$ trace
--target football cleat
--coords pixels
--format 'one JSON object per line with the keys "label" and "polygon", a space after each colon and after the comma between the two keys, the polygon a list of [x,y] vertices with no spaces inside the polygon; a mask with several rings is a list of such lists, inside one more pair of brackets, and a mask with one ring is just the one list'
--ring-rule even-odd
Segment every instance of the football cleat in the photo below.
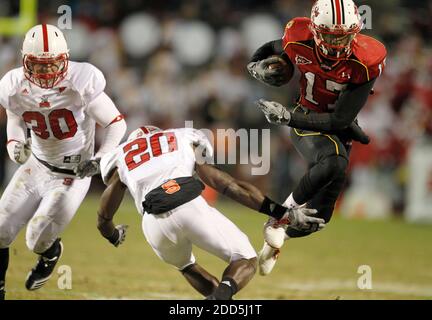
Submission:
{"label": "football cleat", "polygon": [[264,226],[264,245],[262,249],[258,254],[258,261],[259,271],[260,275],[264,276],[269,274],[273,269],[280,254],[280,249],[283,245],[285,240],[288,238],[286,234],[287,225],[288,221],[285,219],[277,220],[273,218],[270,218]]}
{"label": "football cleat", "polygon": [[285,240],[286,231],[287,227],[287,223],[288,221],[279,220],[279,221],[273,218],[270,218],[264,226],[264,239],[267,244],[271,247],[276,248],[274,249],[279,249],[282,247]]}
{"label": "football cleat", "polygon": [[59,241],[60,249],[60,253],[55,257],[50,259],[46,257],[40,256],[36,265],[29,273],[26,280],[25,285],[26,289],[31,291],[36,290],[42,287],[51,277],[55,267],[61,256],[63,252],[63,245],[61,241]]}
{"label": "football cleat", "polygon": [[261,276],[265,276],[269,274],[270,274],[274,267],[280,254],[280,249],[271,247],[267,242],[264,242],[264,245],[262,249],[258,254],[258,259],[259,273]]}

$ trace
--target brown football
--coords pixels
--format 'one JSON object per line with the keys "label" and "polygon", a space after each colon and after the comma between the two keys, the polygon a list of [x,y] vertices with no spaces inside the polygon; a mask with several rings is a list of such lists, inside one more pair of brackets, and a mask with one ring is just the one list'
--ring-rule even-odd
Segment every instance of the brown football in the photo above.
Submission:
{"label": "brown football", "polygon": [[271,69],[281,69],[282,75],[283,73],[283,79],[284,84],[288,83],[291,79],[294,73],[294,69],[292,63],[287,63],[286,61],[282,60],[280,61],[282,62],[275,63],[268,65],[268,68]]}

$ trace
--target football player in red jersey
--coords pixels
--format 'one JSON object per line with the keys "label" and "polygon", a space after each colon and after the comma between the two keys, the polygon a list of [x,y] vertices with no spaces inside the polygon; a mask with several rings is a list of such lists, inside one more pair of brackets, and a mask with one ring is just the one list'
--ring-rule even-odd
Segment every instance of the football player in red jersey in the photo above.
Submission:
{"label": "football player in red jersey", "polygon": [[[301,75],[300,86],[300,97],[294,108],[288,109],[276,102],[260,100],[258,105],[270,123],[291,126],[291,140],[296,149],[308,163],[308,170],[283,204],[288,207],[306,206],[318,209],[318,216],[328,222],[331,218],[336,200],[343,188],[352,140],[368,143],[368,138],[356,124],[355,119],[367,100],[376,80],[384,69],[386,54],[385,46],[376,39],[360,34],[362,23],[355,3],[351,0],[318,0],[314,3],[311,13],[311,18],[293,18],[286,26],[283,38],[265,44],[256,51],[248,65],[249,74],[261,81],[274,86],[280,86],[286,82],[286,70],[296,66]],[[280,228],[275,220],[271,218],[264,228],[265,244],[259,255],[260,274],[265,275],[271,272],[284,241],[289,238],[307,236],[309,232]],[[279,64],[287,68],[268,68],[269,64]]]}

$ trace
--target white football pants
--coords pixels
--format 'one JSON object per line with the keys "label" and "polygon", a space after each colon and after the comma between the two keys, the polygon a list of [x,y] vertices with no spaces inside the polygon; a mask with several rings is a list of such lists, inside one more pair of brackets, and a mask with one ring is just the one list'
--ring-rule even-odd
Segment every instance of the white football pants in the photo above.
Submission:
{"label": "white football pants", "polygon": [[216,209],[208,205],[204,199],[200,196],[191,201],[163,214],[155,215],[146,213],[143,215],[142,226],[145,237],[159,258],[181,270],[195,262],[195,258],[192,252],[192,244],[222,259],[227,262],[235,261],[241,259],[250,259],[256,257],[256,253],[249,241],[248,237],[232,222]]}
{"label": "white football pants", "polygon": [[26,243],[28,248],[39,255],[49,248],[72,219],[84,198],[90,186],[91,178],[69,180],[63,176],[54,174],[36,159],[32,155],[27,162],[19,167],[1,197],[0,202],[0,248],[8,248],[21,229],[28,223],[26,233]]}

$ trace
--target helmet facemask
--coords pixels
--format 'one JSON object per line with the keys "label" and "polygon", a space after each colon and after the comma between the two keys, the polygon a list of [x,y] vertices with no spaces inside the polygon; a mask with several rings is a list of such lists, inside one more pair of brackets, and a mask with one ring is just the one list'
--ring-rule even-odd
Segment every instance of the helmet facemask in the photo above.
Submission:
{"label": "helmet facemask", "polygon": [[353,47],[356,35],[362,30],[362,21],[358,9],[353,0],[316,0],[312,8],[311,15],[311,21],[309,27],[313,35],[317,50],[319,56],[329,60],[338,61],[349,58],[353,51]]}
{"label": "helmet facemask", "polygon": [[60,81],[64,79],[68,69],[69,55],[66,53],[59,55],[55,57],[38,57],[28,54],[23,56],[23,60],[24,72],[26,79],[38,86],[44,89],[52,88],[57,85]]}
{"label": "helmet facemask", "polygon": [[314,40],[319,50],[319,53],[325,58],[331,60],[340,60],[348,58],[351,55],[352,51],[353,42],[357,34],[360,32],[361,28],[360,24],[356,25],[353,25],[350,29],[346,30],[341,28],[339,29],[330,30],[324,26],[318,26],[312,23],[311,24],[310,28],[314,36]]}

